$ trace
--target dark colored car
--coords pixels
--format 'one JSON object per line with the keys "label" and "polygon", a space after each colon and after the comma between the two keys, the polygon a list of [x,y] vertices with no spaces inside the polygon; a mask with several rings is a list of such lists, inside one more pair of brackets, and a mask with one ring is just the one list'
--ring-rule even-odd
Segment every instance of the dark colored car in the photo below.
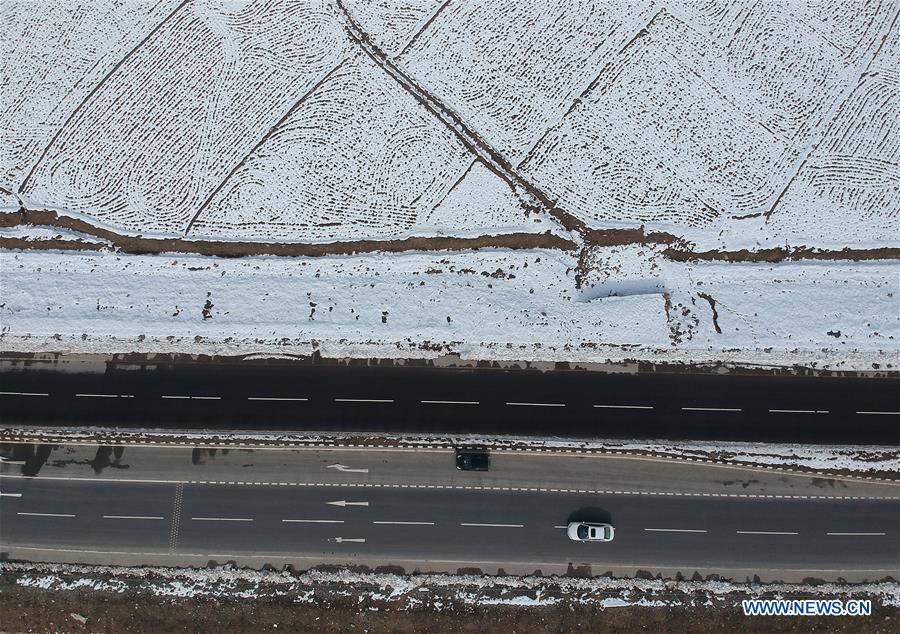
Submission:
{"label": "dark colored car", "polygon": [[465,471],[487,471],[489,468],[489,452],[485,449],[470,449],[458,448],[456,454],[456,465],[457,469]]}

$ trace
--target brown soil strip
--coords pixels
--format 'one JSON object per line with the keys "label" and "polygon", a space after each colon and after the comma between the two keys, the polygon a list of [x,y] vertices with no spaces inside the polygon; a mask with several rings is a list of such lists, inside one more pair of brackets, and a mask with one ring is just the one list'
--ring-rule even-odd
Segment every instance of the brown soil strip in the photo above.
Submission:
{"label": "brown soil strip", "polygon": [[715,329],[718,334],[722,334],[722,331],[718,323],[718,314],[716,306],[716,300],[710,295],[702,292],[698,292],[697,296],[707,301],[711,307],[712,313],[713,324]]}
{"label": "brown soil strip", "polygon": [[844,248],[839,250],[818,249],[802,246],[794,248],[766,248],[753,251],[745,249],[734,251],[721,251],[715,250],[700,252],[696,252],[675,248],[668,248],[663,251],[663,255],[669,260],[681,262],[708,261],[774,263],[791,260],[847,260],[852,261],[900,259],[900,247],[886,247],[867,249]]}
{"label": "brown soil strip", "polygon": [[[149,238],[123,235],[80,219],[61,216],[52,211],[22,209],[16,212],[0,212],[0,227],[30,225],[63,228],[108,241],[118,250],[125,253],[146,254],[173,252],[228,257],[264,255],[314,257],[320,256],[378,252],[465,250],[487,248],[576,250],[577,246],[574,241],[546,232],[541,234],[519,233],[468,238],[450,237],[414,237],[396,240],[339,241],[319,244],[299,243],[273,243],[194,240],[179,238]],[[756,250],[722,251],[715,250],[696,252],[689,249],[689,243],[672,234],[663,232],[645,232],[643,226],[635,229],[605,229],[583,230],[586,248],[582,250],[582,257],[592,248],[644,244],[669,245],[661,254],[672,262],[695,262],[704,261],[772,263],[801,260],[839,261],[900,260],[900,247],[885,247],[869,249],[846,248],[838,250],[816,249],[803,246],[794,248],[768,248]],[[102,247],[91,243],[67,240],[44,240],[26,241],[19,238],[3,237],[0,241],[0,248],[20,249],[43,249],[96,250]]]}
{"label": "brown soil strip", "polygon": [[[109,241],[115,248],[124,253],[149,254],[172,252],[229,257],[268,255],[309,257],[374,252],[465,250],[486,248],[575,250],[576,246],[574,242],[547,232],[542,234],[518,233],[470,238],[442,237],[414,237],[398,240],[369,240],[325,243],[321,244],[290,243],[229,242],[172,238],[149,238],[123,235],[91,224],[83,220],[61,216],[51,211],[20,210],[19,212],[0,213],[0,227],[10,227],[24,224],[65,228]],[[1,238],[0,247],[13,248],[39,248],[42,243],[55,242],[60,244],[49,248],[84,248],[96,250],[95,246],[85,242],[82,247],[76,247],[74,241],[42,241],[11,243],[17,238]]]}

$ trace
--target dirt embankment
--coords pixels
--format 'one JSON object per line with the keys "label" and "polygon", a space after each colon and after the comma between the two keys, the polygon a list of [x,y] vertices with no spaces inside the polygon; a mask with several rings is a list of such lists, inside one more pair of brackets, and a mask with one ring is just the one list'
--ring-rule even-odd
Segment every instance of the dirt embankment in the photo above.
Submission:
{"label": "dirt embankment", "polygon": [[[397,240],[366,240],[315,244],[301,243],[271,243],[194,240],[179,238],[152,238],[124,235],[91,224],[83,220],[61,216],[53,211],[24,210],[0,214],[0,227],[28,225],[63,228],[108,241],[117,250],[124,253],[151,254],[170,252],[229,257],[238,257],[264,255],[309,257],[374,252],[465,250],[485,248],[574,250],[576,246],[574,242],[548,232],[540,234],[518,233],[470,238],[450,237],[414,237]],[[41,240],[27,241],[17,238],[0,238],[0,248],[59,249],[83,250],[87,248],[96,249],[93,244],[72,240]]]}
{"label": "dirt embankment", "polygon": [[[179,238],[153,238],[121,234],[76,218],[61,216],[54,211],[21,209],[15,212],[0,212],[0,228],[28,225],[66,229],[106,241],[117,251],[134,254],[183,253],[227,257],[239,257],[263,255],[315,257],[319,256],[382,252],[464,250],[488,248],[511,249],[549,249],[573,251],[579,247],[575,242],[549,232],[539,234],[519,233],[473,237],[415,237],[393,240],[338,241],[329,243],[274,243],[198,240]],[[888,247],[869,249],[819,249],[803,246],[792,248],[767,248],[755,250],[720,251],[693,251],[688,243],[678,236],[663,232],[645,232],[643,226],[631,229],[588,229],[578,225],[577,230],[584,242],[581,256],[596,248],[634,244],[663,245],[662,255],[671,261],[684,262],[708,261],[774,263],[791,260],[840,260],[851,261],[900,259],[900,248]],[[82,240],[27,240],[16,237],[0,237],[0,248],[21,249],[101,250],[106,245]]]}
{"label": "dirt embankment", "polygon": [[873,615],[866,617],[744,617],[739,608],[629,607],[606,608],[563,603],[551,606],[531,607],[509,606],[447,606],[439,611],[431,608],[394,610],[366,602],[360,603],[351,595],[342,601],[319,605],[296,603],[289,599],[259,600],[169,599],[85,590],[58,592],[5,584],[0,595],[0,630],[17,632],[108,632],[112,633],[227,632],[472,632],[674,632],[678,631],[702,633],[741,632],[765,634],[778,632],[891,633],[900,615],[900,610],[873,605]]}

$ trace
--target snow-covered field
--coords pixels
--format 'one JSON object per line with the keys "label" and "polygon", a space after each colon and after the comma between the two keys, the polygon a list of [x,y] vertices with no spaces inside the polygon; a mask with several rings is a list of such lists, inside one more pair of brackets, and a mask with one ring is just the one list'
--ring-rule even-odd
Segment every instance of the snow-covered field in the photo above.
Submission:
{"label": "snow-covered field", "polygon": [[[221,259],[199,256],[129,256],[110,253],[82,254],[27,251],[0,253],[5,286],[0,307],[0,342],[5,350],[67,352],[125,350],[150,353],[173,351],[220,354],[282,354],[372,358],[432,358],[455,352],[465,359],[598,361],[638,359],[691,362],[725,361],[740,364],[787,365],[794,363],[838,369],[896,369],[898,319],[895,265],[875,262],[830,266],[826,263],[672,265],[663,261],[614,288],[608,279],[579,293],[574,287],[575,258],[568,254],[545,250],[487,251],[452,253],[414,253],[316,258],[280,258]],[[697,293],[715,299],[715,314],[710,303]]]}
{"label": "snow-covered field", "polygon": [[[659,0],[543,3],[353,0],[200,2],[88,0],[76,3],[4,2],[0,7],[3,32],[0,126],[0,241],[4,293],[0,299],[0,346],[7,350],[191,352],[401,357],[457,353],[469,359],[706,361],[856,370],[896,369],[900,352],[900,298],[897,294],[900,211],[900,27],[896,0],[844,3]],[[51,211],[129,240],[128,250],[155,250],[145,239],[167,237],[209,244],[242,242],[303,244],[358,243],[360,253],[312,258],[249,257],[240,261],[176,254],[125,255],[114,238],[97,253],[40,251],[66,229],[22,226],[17,208]],[[639,229],[666,233],[681,252],[749,250],[742,263],[674,262],[657,238],[605,247],[592,230]],[[510,233],[523,247],[446,252],[382,253],[368,241],[426,240],[451,236],[484,241]],[[760,248],[834,250],[833,260],[767,263]],[[549,231],[574,248],[542,251],[527,239]],[[838,252],[846,247],[860,250],[857,263]]]}

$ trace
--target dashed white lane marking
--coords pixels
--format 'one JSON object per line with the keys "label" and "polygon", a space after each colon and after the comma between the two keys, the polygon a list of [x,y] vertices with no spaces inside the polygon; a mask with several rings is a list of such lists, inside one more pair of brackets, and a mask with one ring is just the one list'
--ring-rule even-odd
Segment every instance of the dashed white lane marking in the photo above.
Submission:
{"label": "dashed white lane marking", "polygon": [[176,395],[161,395],[161,399],[168,399],[191,400],[220,400],[223,398],[220,396],[198,396]]}
{"label": "dashed white lane marking", "polygon": [[74,514],[65,514],[51,513],[29,512],[17,512],[17,515],[24,516],[49,517],[73,518],[77,516]]}
{"label": "dashed white lane marking", "polygon": [[522,528],[525,526],[522,524],[503,524],[481,523],[460,523],[460,526],[471,527],[486,527],[509,528]]}
{"label": "dashed white lane marking", "polygon": [[246,522],[250,522],[254,521],[253,518],[233,518],[211,517],[191,517],[191,520],[196,521],[223,521]]}
{"label": "dashed white lane marking", "polygon": [[[0,478],[118,483],[181,484],[202,485],[290,486],[294,487],[375,488],[450,490],[476,490],[484,492],[546,492],[550,490],[530,487],[476,486],[444,484],[404,484],[348,482],[350,483],[243,481],[189,480],[175,480],[104,477],[100,478],[88,477],[30,476],[0,473]],[[900,500],[899,496],[848,496],[722,493],[683,492],[663,491],[639,491],[576,489],[560,489],[553,490],[557,493],[599,495],[615,495],[724,498],[798,500],[865,501],[893,501]]]}
{"label": "dashed white lane marking", "polygon": [[505,404],[508,406],[521,406],[544,407],[564,407],[567,405],[563,403],[548,403],[526,402],[506,402]]}
{"label": "dashed white lane marking", "polygon": [[827,532],[826,535],[831,536],[884,536],[887,534],[884,532]]}
{"label": "dashed white lane marking", "polygon": [[26,464],[26,460],[16,460],[8,459],[4,457],[0,456],[0,464],[18,465],[22,465]]}
{"label": "dashed white lane marking", "polygon": [[344,520],[328,519],[282,519],[281,521],[285,523],[303,523],[326,524],[337,524],[344,523]]}
{"label": "dashed white lane marking", "polygon": [[744,411],[740,408],[729,408],[707,407],[681,407],[681,410],[686,411],[709,411],[732,412],[739,412]]}
{"label": "dashed white lane marking", "polygon": [[421,525],[433,526],[436,524],[433,522],[411,521],[374,521],[371,523],[378,525]]}
{"label": "dashed white lane marking", "polygon": [[861,415],[900,415],[900,412],[884,411],[857,411],[856,414]]}
{"label": "dashed white lane marking", "polygon": [[249,401],[300,401],[304,402],[309,400],[308,398],[292,397],[247,397],[248,402]]}
{"label": "dashed white lane marking", "polygon": [[467,401],[445,400],[421,400],[420,402],[424,404],[441,404],[464,405],[478,405],[481,403],[478,401]]}
{"label": "dashed white lane marking", "polygon": [[707,533],[708,531],[704,529],[684,529],[662,528],[644,528],[644,531],[649,532],[661,532],[684,533]]}
{"label": "dashed white lane marking", "polygon": [[336,402],[349,403],[394,403],[394,399],[374,399],[352,398],[335,398],[334,401]]}
{"label": "dashed white lane marking", "polygon": [[103,515],[102,517],[105,519],[112,519],[135,520],[164,520],[165,518],[161,516],[136,516],[114,515]]}
{"label": "dashed white lane marking", "polygon": [[593,407],[596,408],[619,409],[627,409],[648,410],[652,410],[655,408],[652,406],[636,405],[623,405],[601,404],[594,404]]}
{"label": "dashed white lane marking", "polygon": [[567,527],[567,525],[556,525],[552,528],[559,529],[566,529]]}
{"label": "dashed white lane marking", "polygon": [[23,392],[12,392],[0,391],[0,395],[11,396],[16,396],[39,397],[45,397],[49,395],[48,393]]}
{"label": "dashed white lane marking", "polygon": [[130,394],[106,394],[84,393],[76,393],[74,397],[91,398],[134,398],[134,395]]}
{"label": "dashed white lane marking", "polygon": [[798,532],[782,531],[736,531],[737,534],[758,535],[798,535]]}
{"label": "dashed white lane marking", "polygon": [[816,414],[827,414],[831,412],[828,410],[810,410],[788,409],[769,409],[768,411],[771,413],[793,413]]}
{"label": "dashed white lane marking", "polygon": [[19,493],[6,493],[0,492],[0,497],[10,497],[21,498],[23,494]]}

